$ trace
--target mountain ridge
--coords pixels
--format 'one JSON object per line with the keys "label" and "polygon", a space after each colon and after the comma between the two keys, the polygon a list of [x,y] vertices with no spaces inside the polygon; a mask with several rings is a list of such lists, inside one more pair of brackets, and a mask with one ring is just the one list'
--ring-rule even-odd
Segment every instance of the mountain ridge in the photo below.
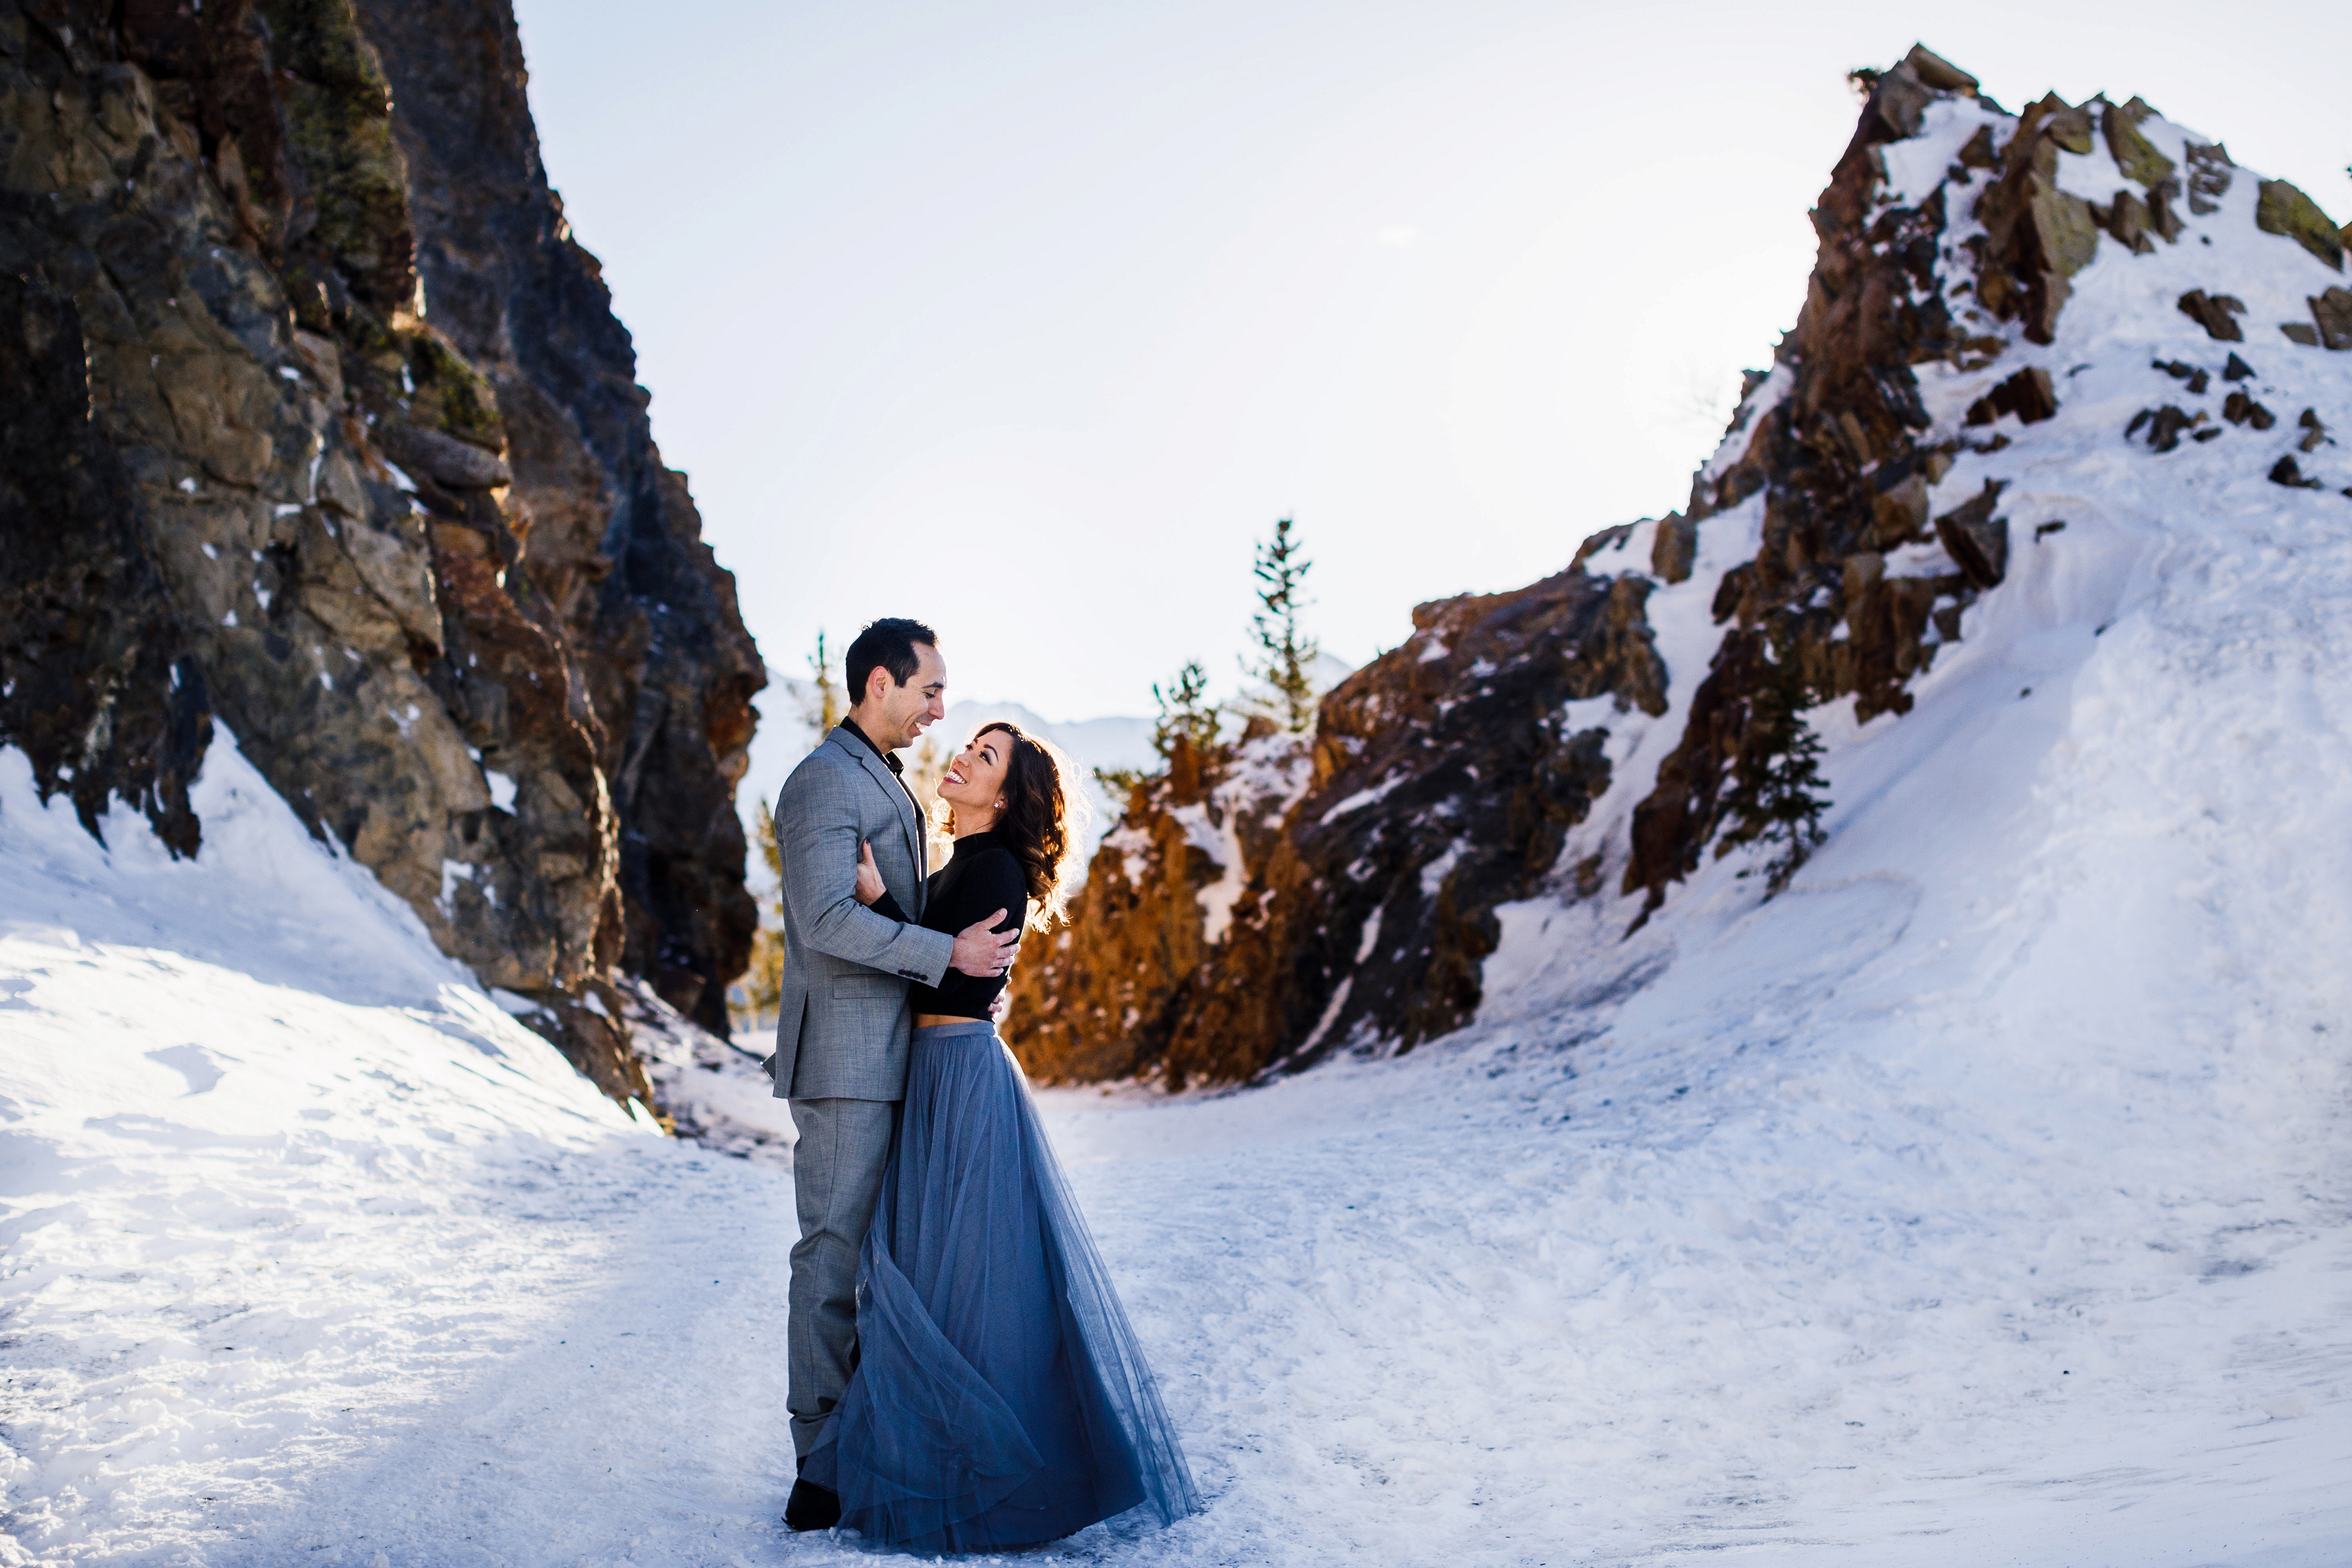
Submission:
{"label": "mountain ridge", "polygon": [[[2138,100],[2068,105],[2052,94],[2013,116],[1979,93],[1973,78],[1920,46],[1887,71],[1860,73],[1867,100],[1813,216],[1822,249],[1795,326],[1745,395],[1682,511],[1592,535],[1561,575],[1521,591],[1419,606],[1413,634],[1323,702],[1307,786],[1219,790],[1240,758],[1180,756],[1129,800],[1122,838],[1157,847],[1094,880],[1069,936],[1017,977],[1013,1042],[1041,1077],[1239,1082],[1342,1048],[1407,1049],[1477,1018],[1509,914],[1522,905],[1608,907],[1622,938],[1740,842],[1732,780],[1769,760],[1759,698],[1789,680],[1858,727],[1910,714],[1916,686],[2032,550],[2084,550],[2092,511],[2048,492],[2042,469],[2084,465],[2083,486],[2129,454],[2163,465],[2177,453],[2241,454],[2264,506],[2347,486],[2330,431],[2351,414],[2329,346],[2344,291],[2340,233],[2301,192],[2235,169],[2221,144],[2172,125]],[[2126,470],[2151,515],[2206,505],[2203,465]],[[2076,457],[2074,424],[2089,397],[2119,404],[2096,457]],[[1244,825],[1232,855],[1182,821],[1195,808]],[[1630,970],[1593,954],[1601,990]],[[1239,914],[1210,941],[1218,901]]]}

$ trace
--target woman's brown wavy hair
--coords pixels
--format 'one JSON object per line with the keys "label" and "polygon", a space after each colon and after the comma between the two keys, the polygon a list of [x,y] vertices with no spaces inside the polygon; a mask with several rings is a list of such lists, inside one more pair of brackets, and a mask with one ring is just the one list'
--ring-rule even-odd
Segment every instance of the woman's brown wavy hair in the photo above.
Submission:
{"label": "woman's brown wavy hair", "polygon": [[[982,724],[972,735],[1003,732],[1011,740],[1007,769],[1002,790],[1005,802],[992,829],[1021,865],[1030,903],[1029,926],[1044,932],[1066,918],[1070,894],[1082,870],[1081,831],[1090,807],[1075,787],[1076,774],[1067,758],[1050,741],[1029,734],[1010,720]],[[949,831],[954,831],[952,807],[946,811]]]}

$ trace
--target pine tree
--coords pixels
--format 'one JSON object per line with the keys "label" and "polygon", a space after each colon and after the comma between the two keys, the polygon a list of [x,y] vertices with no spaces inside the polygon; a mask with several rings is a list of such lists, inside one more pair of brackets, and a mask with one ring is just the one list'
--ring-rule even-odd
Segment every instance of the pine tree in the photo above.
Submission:
{"label": "pine tree", "polygon": [[923,822],[937,829],[943,819],[939,808],[938,791],[954,758],[938,736],[925,735],[919,739],[905,760],[902,778],[915,798]]}
{"label": "pine tree", "polygon": [[1779,847],[1765,865],[1768,899],[1782,891],[1826,835],[1820,820],[1831,804],[1819,764],[1824,747],[1804,715],[1813,695],[1791,659],[1769,666],[1766,680],[1749,700],[1748,721],[1733,772],[1733,787],[1723,800],[1723,814],[1737,821],[1717,849],[1719,856],[1742,843],[1759,841]]}
{"label": "pine tree", "polygon": [[1189,662],[1165,689],[1155,682],[1151,692],[1159,709],[1153,734],[1153,748],[1164,759],[1171,755],[1178,737],[1186,737],[1196,750],[1204,751],[1214,743],[1223,717],[1221,706],[1208,700],[1205,670],[1197,660]]}
{"label": "pine tree", "polygon": [[1197,758],[1205,761],[1216,744],[1224,716],[1223,707],[1208,699],[1206,671],[1198,660],[1188,662],[1169,684],[1154,684],[1150,691],[1159,710],[1150,738],[1161,766],[1156,770],[1118,768],[1096,768],[1094,776],[1114,800],[1123,800],[1139,783],[1164,773],[1181,738],[1191,746]]}
{"label": "pine tree", "polygon": [[1257,546],[1254,569],[1261,611],[1252,618],[1253,638],[1259,651],[1259,663],[1248,672],[1272,689],[1285,727],[1300,734],[1313,727],[1317,705],[1310,670],[1320,651],[1316,642],[1300,631],[1299,614],[1308,602],[1302,591],[1311,562],[1302,555],[1303,542],[1295,535],[1292,518],[1278,519],[1273,538]]}
{"label": "pine tree", "polygon": [[1097,767],[1092,769],[1093,776],[1111,802],[1114,823],[1123,819],[1125,802],[1134,789],[1150,776],[1146,770],[1129,767]]}
{"label": "pine tree", "polygon": [[782,904],[782,862],[773,815],[765,801],[757,805],[756,844],[767,873],[765,885],[754,894],[761,918],[754,934],[750,966],[739,983],[749,1017],[744,1026],[756,1028],[781,1007],[782,972],[785,947]]}
{"label": "pine tree", "polygon": [[[782,865],[775,822],[767,801],[757,803],[756,844],[766,873],[763,885],[753,893],[759,914],[749,968],[738,984],[749,1019],[740,1021],[743,1027],[755,1027],[772,1015],[781,1004],[781,980],[785,947],[782,900]],[[803,720],[812,727],[811,747],[821,744],[847,712],[842,684],[834,674],[824,630],[820,629],[808,662],[813,687],[801,697]]]}
{"label": "pine tree", "polygon": [[821,628],[816,635],[814,650],[809,660],[814,689],[803,698],[804,717],[814,728],[815,743],[819,745],[845,715],[847,708],[842,684],[835,678],[827,652],[825,633]]}

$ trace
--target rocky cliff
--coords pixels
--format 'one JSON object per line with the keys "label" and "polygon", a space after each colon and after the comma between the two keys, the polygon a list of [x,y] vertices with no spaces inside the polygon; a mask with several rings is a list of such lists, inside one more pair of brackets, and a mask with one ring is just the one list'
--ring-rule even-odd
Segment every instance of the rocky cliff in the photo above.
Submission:
{"label": "rocky cliff", "polygon": [[1420,606],[1414,637],[1326,695],[1313,739],[1277,734],[1197,751],[1180,740],[1167,770],[1134,788],[1121,822],[1095,857],[1068,929],[1018,968],[1012,1040],[1033,1072],[1062,1079],[1162,1071],[1171,1084],[1242,1078],[1298,1049],[1345,1037],[1365,1020],[1408,1042],[1446,1032],[1476,1009],[1479,961],[1494,947],[1494,906],[1534,889],[1554,866],[1566,828],[1580,820],[1612,778],[1599,711],[1664,711],[1664,677],[1642,615],[1646,582],[1597,578],[1576,568],[1518,592]]}
{"label": "rocky cliff", "polygon": [[655,451],[629,341],[540,167],[513,16],[498,0],[0,0],[0,351],[7,463],[0,482],[0,738],[26,751],[44,791],[68,790],[93,833],[111,798],[142,809],[178,853],[203,852],[186,788],[220,724],[313,830],[374,872],[483,981],[535,1001],[531,1018],[615,1097],[647,1097],[646,1081],[598,988],[617,965],[690,1017],[717,1024],[754,925],[731,789],[743,767],[762,669],[686,489]]}
{"label": "rocky cliff", "polygon": [[[1683,880],[1753,836],[1733,788],[1785,743],[1762,698],[1778,690],[1846,725],[1902,721],[1939,651],[1966,636],[1972,607],[2002,589],[2017,550],[2060,548],[2067,505],[2036,479],[2037,464],[2091,442],[2144,508],[2212,506],[2211,465],[2266,477],[2261,493],[2347,487],[2333,424],[2307,357],[2352,349],[2352,292],[2340,285],[2346,235],[2300,190],[2238,170],[2223,147],[2168,123],[2140,100],[2070,105],[2052,95],[2011,116],[1962,71],[1919,47],[1887,71],[1860,72],[1861,120],[1813,214],[1821,247],[1801,309],[1767,371],[1751,373],[1730,428],[1680,512],[1610,529],[1584,542],[1566,572],[1518,591],[1419,606],[1412,638],[1326,696],[1313,738],[1183,753],[1137,789],[1093,870],[1071,930],[1022,965],[1011,1038],[1033,1072],[1052,1080],[1156,1074],[1168,1083],[1241,1080],[1341,1046],[1405,1048],[1468,1022],[1512,909],[1580,905],[1624,933],[1642,927]],[[2204,466],[2163,465],[2193,444]]]}

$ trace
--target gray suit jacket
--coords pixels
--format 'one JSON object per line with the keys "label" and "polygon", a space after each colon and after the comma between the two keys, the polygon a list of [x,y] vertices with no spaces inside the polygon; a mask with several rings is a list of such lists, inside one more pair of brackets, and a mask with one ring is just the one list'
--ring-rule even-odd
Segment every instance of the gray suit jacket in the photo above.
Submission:
{"label": "gray suit jacket", "polygon": [[776,1051],[771,1064],[776,1097],[897,1101],[904,1098],[911,1030],[910,981],[937,985],[950,966],[954,936],[885,918],[856,902],[855,887],[860,841],[871,842],[877,868],[898,905],[919,921],[926,895],[927,852],[923,832],[907,791],[870,747],[837,727],[792,773],[781,793],[774,818],[782,861],[785,944]]}

